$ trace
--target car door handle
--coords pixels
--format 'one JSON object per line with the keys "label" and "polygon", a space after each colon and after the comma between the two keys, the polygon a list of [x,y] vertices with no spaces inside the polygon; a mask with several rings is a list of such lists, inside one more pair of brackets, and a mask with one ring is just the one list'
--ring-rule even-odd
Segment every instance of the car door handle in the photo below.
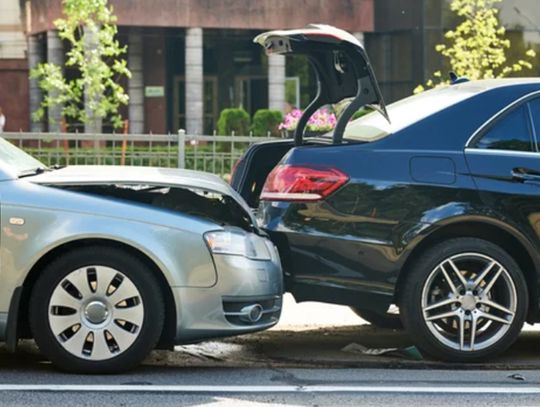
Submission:
{"label": "car door handle", "polygon": [[520,167],[512,169],[511,173],[513,180],[520,182],[540,182],[540,172],[527,168]]}

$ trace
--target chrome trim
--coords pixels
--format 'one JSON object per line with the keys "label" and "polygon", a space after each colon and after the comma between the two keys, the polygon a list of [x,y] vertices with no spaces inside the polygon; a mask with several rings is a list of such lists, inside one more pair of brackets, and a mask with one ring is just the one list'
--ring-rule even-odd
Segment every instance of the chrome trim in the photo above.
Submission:
{"label": "chrome trim", "polygon": [[[261,312],[263,315],[277,312],[282,308],[279,306],[273,306],[272,308],[266,309],[262,308],[264,309]],[[229,316],[244,316],[248,315],[248,312],[244,311],[234,312],[225,312],[224,310],[224,315]],[[253,304],[256,305],[260,305],[258,304]]]}
{"label": "chrome trim", "polygon": [[470,148],[469,145],[473,139],[494,121],[504,114],[518,105],[525,102],[529,99],[535,96],[540,96],[540,89],[539,91],[535,91],[521,97],[508,105],[493,115],[487,120],[470,136],[465,145],[465,149]]}
{"label": "chrome trim", "polygon": [[17,217],[11,217],[10,219],[9,217],[9,222],[11,225],[15,225],[20,226],[24,225],[25,221],[25,219]]}
{"label": "chrome trim", "polygon": [[465,148],[464,152],[470,154],[474,153],[474,154],[497,155],[514,156],[518,156],[531,157],[540,158],[540,152],[533,152],[514,150],[509,150],[489,149],[469,148]]}

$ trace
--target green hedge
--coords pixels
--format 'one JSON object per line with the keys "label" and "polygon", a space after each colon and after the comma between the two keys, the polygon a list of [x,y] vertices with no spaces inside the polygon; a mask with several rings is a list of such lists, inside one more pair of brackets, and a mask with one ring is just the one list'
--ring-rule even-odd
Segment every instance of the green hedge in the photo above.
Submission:
{"label": "green hedge", "polygon": [[231,135],[234,130],[235,135],[242,136],[247,136],[249,132],[250,124],[250,118],[248,113],[244,109],[240,108],[229,108],[223,110],[220,115],[217,126],[219,135]]}
{"label": "green hedge", "polygon": [[267,136],[268,132],[275,137],[279,136],[279,132],[278,128],[279,124],[283,122],[283,113],[277,110],[264,109],[260,109],[254,114],[251,129],[254,135],[258,137],[262,137]]}

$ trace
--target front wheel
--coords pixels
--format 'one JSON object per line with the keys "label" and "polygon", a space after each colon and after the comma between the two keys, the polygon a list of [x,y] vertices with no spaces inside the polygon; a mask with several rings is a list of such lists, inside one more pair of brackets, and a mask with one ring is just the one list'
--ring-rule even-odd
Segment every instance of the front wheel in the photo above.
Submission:
{"label": "front wheel", "polygon": [[490,242],[474,238],[457,238],[438,244],[423,254],[412,267],[405,283],[400,309],[405,327],[415,338],[419,347],[427,353],[439,359],[462,362],[479,360],[496,355],[507,349],[517,338],[525,321],[528,304],[528,293],[523,275],[515,261],[500,247]]}
{"label": "front wheel", "polygon": [[89,247],[70,252],[60,257],[44,269],[32,291],[30,305],[30,325],[36,342],[43,353],[47,355],[56,366],[67,371],[86,373],[108,373],[126,370],[138,364],[155,346],[162,331],[164,316],[164,307],[160,289],[150,269],[138,259],[120,250],[104,247]]}

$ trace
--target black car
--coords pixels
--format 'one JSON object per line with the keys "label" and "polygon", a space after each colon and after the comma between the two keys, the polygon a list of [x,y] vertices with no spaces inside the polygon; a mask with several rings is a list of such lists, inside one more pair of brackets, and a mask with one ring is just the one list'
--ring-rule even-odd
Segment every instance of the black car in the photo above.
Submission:
{"label": "black car", "polygon": [[[252,146],[237,165],[232,184],[258,213],[259,220],[279,249],[286,275],[286,288],[299,301],[320,301],[348,305],[376,323],[396,324],[396,317],[386,313],[390,305],[398,305],[400,319],[422,350],[436,357],[452,361],[473,361],[505,351],[516,339],[525,321],[539,322],[540,221],[540,79],[466,81],[462,77],[449,86],[431,90],[385,106],[372,69],[361,43],[347,33],[328,26],[311,26],[305,29],[264,33],[255,39],[270,53],[307,55],[318,77],[318,94],[300,120],[294,139],[265,142]],[[303,137],[307,118],[322,105],[340,103],[349,100],[333,132],[319,137]],[[374,110],[351,123],[350,117],[361,107]]]}

